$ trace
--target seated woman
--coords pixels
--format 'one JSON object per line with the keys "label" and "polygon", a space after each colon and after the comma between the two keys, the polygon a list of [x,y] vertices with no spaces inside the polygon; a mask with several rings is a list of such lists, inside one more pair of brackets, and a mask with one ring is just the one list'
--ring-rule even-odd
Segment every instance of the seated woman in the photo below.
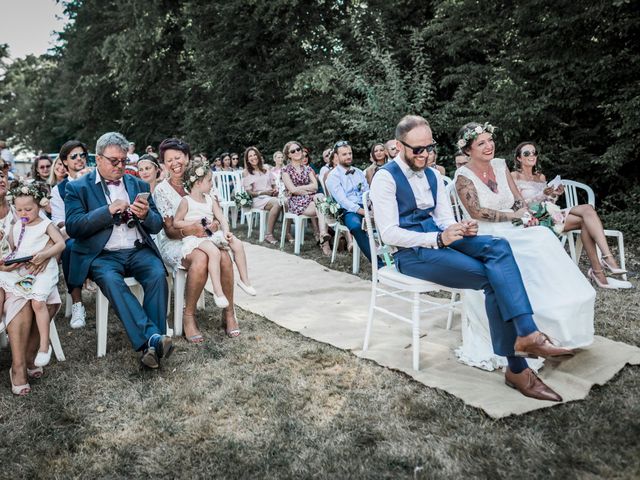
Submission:
{"label": "seated woman", "polygon": [[[10,370],[11,389],[13,394],[20,396],[28,395],[31,390],[29,379],[38,378],[44,374],[43,367],[36,367],[35,360],[39,348],[40,340],[37,326],[34,320],[34,312],[32,304],[29,300],[8,291],[6,293],[3,312],[0,312],[0,318],[4,313],[4,318],[0,323],[0,332],[7,330],[12,358]],[[7,182],[3,168],[4,162],[0,160],[0,228],[5,232],[9,232],[11,225],[19,221],[14,215],[6,197],[8,189]],[[32,275],[36,276],[47,268],[50,262],[56,262],[55,258],[36,266],[29,263],[17,264],[7,266],[0,262],[0,271],[12,271],[18,269],[26,270]],[[58,289],[54,287],[46,301],[49,317],[53,319],[61,304]]]}
{"label": "seated woman", "polygon": [[[318,189],[318,184],[314,171],[307,165],[303,165],[303,153],[301,144],[295,141],[291,141],[284,145],[283,153],[290,163],[282,169],[282,180],[290,196],[287,205],[287,210],[297,215],[305,215],[317,218],[319,231],[314,232],[325,256],[330,256],[332,252],[330,244],[331,237],[328,233],[327,226],[323,215],[319,215],[316,208],[316,202],[320,200],[322,196],[316,193]],[[282,228],[287,229],[286,221]]]}
{"label": "seated woman", "polygon": [[[607,289],[632,288],[632,283],[608,278],[603,270],[607,270],[612,274],[623,274],[627,271],[620,268],[608,246],[602,223],[598,215],[592,206],[587,203],[563,210],[564,222],[563,232],[579,229],[583,245],[591,264],[588,274],[589,278],[599,287]],[[517,146],[515,156],[515,164],[516,170],[511,174],[526,203],[528,204],[544,201],[551,201],[555,203],[558,197],[564,193],[564,185],[555,188],[547,186],[545,175],[537,170],[539,149],[534,142],[523,142]],[[598,257],[596,246],[602,251],[602,259]]]}
{"label": "seated woman", "polygon": [[[164,139],[159,148],[159,160],[165,164],[168,178],[158,184],[153,194],[154,201],[164,220],[164,227],[157,237],[156,242],[165,263],[174,269],[181,266],[187,270],[187,281],[185,289],[185,304],[183,318],[184,334],[189,342],[200,343],[204,341],[195,319],[196,305],[207,281],[208,273],[208,264],[206,255],[198,249],[193,250],[186,258],[182,258],[182,240],[190,236],[207,237],[206,227],[200,221],[194,221],[189,227],[178,229],[173,226],[173,218],[182,198],[186,196],[182,178],[190,158],[190,146],[177,138]],[[233,306],[233,289],[234,279],[233,266],[228,252],[222,251],[220,260],[221,280],[222,290],[230,305],[222,311],[222,320],[227,333],[239,330]]]}
{"label": "seated woman", "polygon": [[278,243],[273,234],[273,230],[276,222],[280,214],[281,208],[278,199],[278,190],[275,177],[264,167],[262,155],[256,147],[248,147],[244,153],[244,163],[243,186],[253,199],[252,208],[263,209],[269,211],[265,241],[273,245]]}
{"label": "seated woman", "polygon": [[158,183],[159,183],[162,171],[157,159],[153,156],[149,154],[144,154],[139,159],[137,164],[139,177],[145,182],[149,184],[151,193],[153,193]]}
{"label": "seated woman", "polygon": [[370,157],[371,165],[367,167],[364,171],[366,180],[369,185],[371,185],[372,180],[376,172],[386,164],[389,159],[388,159],[385,147],[382,143],[378,143],[373,145],[370,152]]}
{"label": "seated woman", "polygon": [[[551,230],[541,226],[524,227],[512,225],[511,220],[523,217],[528,211],[503,159],[494,158],[495,146],[492,134],[494,128],[488,124],[468,123],[458,133],[458,146],[469,158],[469,162],[457,170],[455,178],[456,187],[465,216],[478,220],[479,228],[478,234],[487,234],[506,238],[511,246],[533,308],[535,323],[560,345],[569,348],[585,347],[593,342],[594,328],[593,324],[595,292],[578,268],[566,253]],[[465,306],[468,316],[468,322],[462,326],[463,346],[456,352],[462,362],[490,370],[506,364],[504,359],[493,355],[484,304],[484,293],[477,291],[465,291]]]}

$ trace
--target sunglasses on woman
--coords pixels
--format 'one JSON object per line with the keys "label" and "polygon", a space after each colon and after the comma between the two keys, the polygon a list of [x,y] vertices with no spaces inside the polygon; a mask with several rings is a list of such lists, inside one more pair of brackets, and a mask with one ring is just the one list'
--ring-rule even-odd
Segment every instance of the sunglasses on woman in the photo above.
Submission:
{"label": "sunglasses on woman", "polygon": [[83,152],[81,153],[76,153],[69,156],[69,157],[71,160],[75,160],[79,158],[84,159],[88,158],[87,157],[87,154]]}
{"label": "sunglasses on woman", "polygon": [[436,151],[436,142],[433,143],[429,145],[423,146],[415,146],[415,147],[408,144],[401,140],[400,141],[403,145],[411,150],[414,155],[419,155],[426,151],[427,153],[431,153]]}
{"label": "sunglasses on woman", "polygon": [[289,150],[289,154],[293,154],[301,151],[302,149],[299,147],[295,147],[297,148],[293,148]]}
{"label": "sunglasses on woman", "polygon": [[526,158],[530,156],[537,156],[538,152],[536,150],[530,151],[526,150],[528,151],[522,151],[522,156]]}

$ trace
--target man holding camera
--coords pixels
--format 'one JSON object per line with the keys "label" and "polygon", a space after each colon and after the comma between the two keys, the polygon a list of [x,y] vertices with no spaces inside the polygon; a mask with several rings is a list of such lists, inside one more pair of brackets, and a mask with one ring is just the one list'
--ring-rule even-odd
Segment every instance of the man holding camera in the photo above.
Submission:
{"label": "man holding camera", "polygon": [[[110,131],[99,138],[96,145],[96,170],[67,185],[65,198],[66,230],[68,235],[75,240],[71,252],[71,283],[81,286],[87,277],[91,277],[107,298],[122,322],[134,348],[142,352],[141,363],[148,368],[158,368],[161,357],[167,358],[173,350],[171,338],[165,335],[168,291],[165,269],[159,252],[150,235],[159,232],[162,227],[162,219],[149,195],[149,186],[144,182],[130,175],[124,175],[129,143],[123,135]],[[124,281],[124,277],[133,277],[141,284],[144,291],[144,302],[141,306]]]}

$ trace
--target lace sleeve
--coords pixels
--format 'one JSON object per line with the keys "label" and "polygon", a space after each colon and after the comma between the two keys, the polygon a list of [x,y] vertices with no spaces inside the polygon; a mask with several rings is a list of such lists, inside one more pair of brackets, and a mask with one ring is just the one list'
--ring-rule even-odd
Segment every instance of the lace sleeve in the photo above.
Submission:
{"label": "lace sleeve", "polygon": [[168,217],[173,217],[175,213],[177,206],[173,204],[164,185],[162,183],[156,187],[153,195],[153,199],[160,214],[163,218]]}

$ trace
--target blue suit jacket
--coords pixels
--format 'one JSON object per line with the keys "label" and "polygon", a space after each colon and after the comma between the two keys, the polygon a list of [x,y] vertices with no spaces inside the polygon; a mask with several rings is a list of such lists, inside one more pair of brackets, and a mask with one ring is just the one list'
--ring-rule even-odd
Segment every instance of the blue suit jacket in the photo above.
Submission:
{"label": "blue suit jacket", "polygon": [[[100,183],[96,184],[96,172],[92,171],[74,182],[69,182],[66,187],[65,204],[65,225],[67,234],[74,239],[70,261],[70,274],[69,283],[73,285],[82,285],[88,275],[91,263],[103,250],[111,235],[114,224],[114,217],[109,211],[107,202]],[[150,195],[149,200],[149,211],[144,221],[139,223],[137,227],[146,245],[153,250],[161,260],[161,256],[150,234],[158,233],[161,229],[163,224],[162,219]],[[139,192],[150,192],[149,185],[134,176],[124,174],[123,179],[131,204]]]}

